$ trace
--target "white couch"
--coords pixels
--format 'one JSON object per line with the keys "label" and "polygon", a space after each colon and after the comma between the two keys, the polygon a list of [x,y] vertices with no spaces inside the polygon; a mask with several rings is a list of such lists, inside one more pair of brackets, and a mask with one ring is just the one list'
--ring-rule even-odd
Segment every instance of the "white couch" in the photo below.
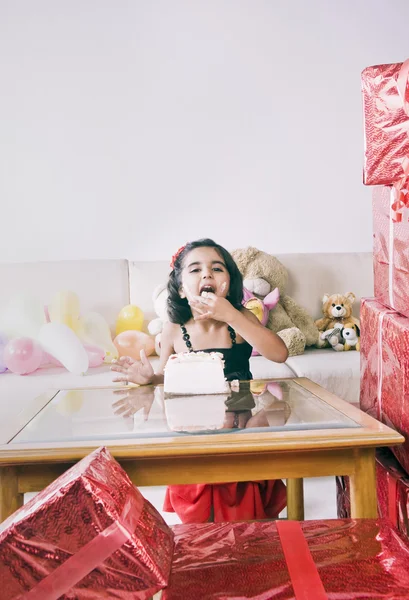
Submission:
{"label": "white couch", "polygon": [[[0,264],[0,310],[15,293],[24,292],[37,296],[44,304],[49,303],[53,294],[61,290],[75,291],[80,297],[82,312],[93,310],[102,313],[114,331],[115,320],[120,308],[129,303],[136,304],[145,312],[146,322],[155,317],[151,296],[156,285],[166,280],[169,268],[166,261],[148,262],[119,260],[83,261]],[[331,293],[353,291],[357,297],[355,312],[359,315],[359,298],[373,295],[372,253],[342,253],[338,254],[289,254],[277,256],[289,270],[289,283],[287,291],[317,319],[321,314],[321,298],[325,292]],[[303,355],[289,358],[285,364],[275,364],[261,357],[251,357],[251,370],[255,378],[267,378],[301,376],[308,377],[350,402],[357,402],[359,398],[359,353],[352,351],[339,354],[331,349],[309,349]],[[11,403],[17,411],[32,396],[47,389],[91,387],[111,384],[111,373],[108,366],[88,370],[85,376],[74,376],[61,368],[45,368],[26,376],[19,376],[8,372],[0,375],[0,419],[9,412]]]}

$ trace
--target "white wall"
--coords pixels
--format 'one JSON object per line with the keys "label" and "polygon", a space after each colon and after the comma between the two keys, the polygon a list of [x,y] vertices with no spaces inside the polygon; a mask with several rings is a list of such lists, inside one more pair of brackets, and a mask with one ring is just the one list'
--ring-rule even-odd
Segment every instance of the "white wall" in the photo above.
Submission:
{"label": "white wall", "polygon": [[90,258],[167,259],[186,240],[208,235],[230,248],[252,244],[271,252],[365,251],[371,249],[370,189],[363,187],[361,174],[363,145],[359,72],[369,64],[400,61],[408,56],[409,1],[399,0],[0,0],[0,261]]}

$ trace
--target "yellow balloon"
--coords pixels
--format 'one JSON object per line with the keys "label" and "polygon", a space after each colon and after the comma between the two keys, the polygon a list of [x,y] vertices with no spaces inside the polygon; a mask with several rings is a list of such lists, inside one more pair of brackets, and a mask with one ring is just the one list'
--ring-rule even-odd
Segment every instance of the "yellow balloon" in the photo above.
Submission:
{"label": "yellow balloon", "polygon": [[84,399],[84,395],[82,391],[78,390],[70,390],[64,393],[62,399],[58,403],[56,407],[57,412],[64,416],[69,416],[79,411],[83,405]]}
{"label": "yellow balloon", "polygon": [[136,330],[140,331],[142,328],[144,320],[144,315],[141,309],[134,305],[126,305],[120,312],[117,318],[116,325],[116,336],[123,332],[132,330]]}
{"label": "yellow balloon", "polygon": [[109,326],[103,316],[95,312],[89,312],[79,319],[79,325],[78,334],[83,343],[97,346],[101,348],[105,351],[105,357],[104,362],[109,363],[114,359],[117,359],[119,355],[116,347],[113,343]]}
{"label": "yellow balloon", "polygon": [[61,323],[71,328],[73,331],[77,332],[79,327],[80,307],[80,302],[78,296],[74,292],[66,291],[61,291],[54,295],[48,309],[51,322]]}

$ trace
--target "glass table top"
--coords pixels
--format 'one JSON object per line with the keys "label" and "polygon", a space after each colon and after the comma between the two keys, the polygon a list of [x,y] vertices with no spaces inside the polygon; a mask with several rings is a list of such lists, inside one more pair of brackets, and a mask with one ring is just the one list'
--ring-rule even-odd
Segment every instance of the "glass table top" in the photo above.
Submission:
{"label": "glass table top", "polygon": [[123,388],[99,389],[60,390],[44,408],[16,435],[10,443],[23,443],[72,442],[88,440],[101,440],[184,436],[199,434],[237,433],[352,428],[361,426],[291,379],[269,382],[262,381],[240,382],[239,387],[232,384],[230,393],[210,395],[166,396],[162,386],[147,386]]}

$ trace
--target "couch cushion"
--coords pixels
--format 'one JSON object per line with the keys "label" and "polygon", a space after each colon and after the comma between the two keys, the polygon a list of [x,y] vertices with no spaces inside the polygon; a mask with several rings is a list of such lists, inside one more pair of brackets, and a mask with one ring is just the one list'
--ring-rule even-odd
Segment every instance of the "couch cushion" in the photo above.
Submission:
{"label": "couch cushion", "polygon": [[145,329],[148,322],[157,317],[154,311],[152,296],[154,290],[159,284],[163,284],[167,282],[170,269],[168,261],[135,261],[129,263],[129,275],[130,297],[130,302],[138,306],[144,312],[145,318]]}
{"label": "couch cushion", "polygon": [[355,351],[341,352],[336,352],[331,348],[326,349],[307,349],[303,355],[291,357],[287,360],[287,364],[297,377],[307,377],[324,388],[345,400],[352,403],[359,402],[360,380],[360,353]]}
{"label": "couch cushion", "polygon": [[256,356],[250,358],[250,369],[254,379],[263,379],[286,378],[294,377],[295,375],[288,363],[275,363],[261,356]]}
{"label": "couch cushion", "polygon": [[129,287],[128,264],[126,260],[80,260],[76,261],[58,261],[27,263],[0,263],[0,273],[1,289],[0,310],[5,307],[12,296],[19,293],[25,293],[38,298],[45,305],[50,303],[53,296],[56,292],[67,290],[77,293],[81,303],[81,312],[95,311],[101,313],[112,328],[115,323],[117,315],[123,306],[129,303]]}

